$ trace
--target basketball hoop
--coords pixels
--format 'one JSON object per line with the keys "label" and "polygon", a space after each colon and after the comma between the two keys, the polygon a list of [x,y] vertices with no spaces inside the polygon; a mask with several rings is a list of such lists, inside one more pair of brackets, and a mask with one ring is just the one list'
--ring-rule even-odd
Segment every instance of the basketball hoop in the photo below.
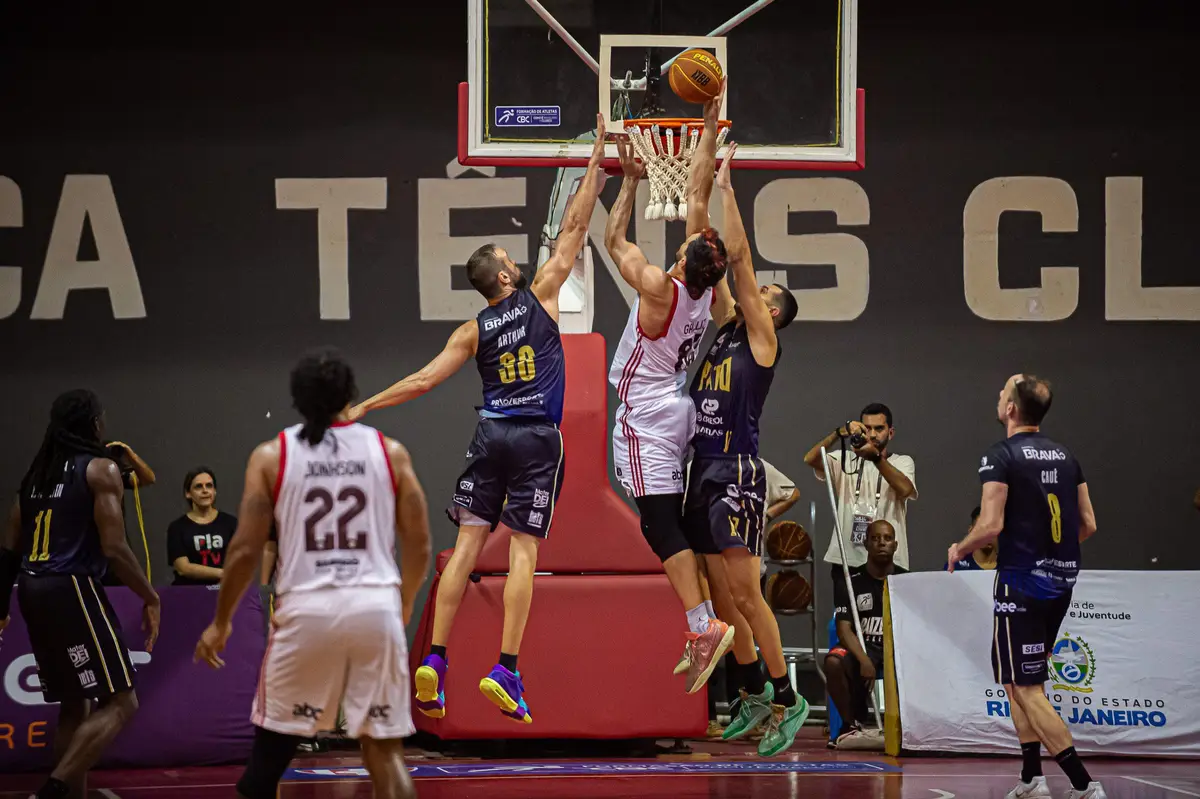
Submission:
{"label": "basketball hoop", "polygon": [[[704,126],[703,119],[667,118],[626,119],[625,129],[636,154],[645,166],[650,186],[650,199],[645,211],[645,219],[650,220],[665,219],[670,220],[687,219],[686,191],[688,171]],[[731,121],[721,119],[718,123],[716,146],[721,147],[731,126]]]}

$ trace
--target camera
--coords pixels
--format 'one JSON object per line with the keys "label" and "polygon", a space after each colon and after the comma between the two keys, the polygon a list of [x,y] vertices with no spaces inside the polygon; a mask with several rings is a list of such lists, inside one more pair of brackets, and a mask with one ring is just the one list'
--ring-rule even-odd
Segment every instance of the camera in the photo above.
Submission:
{"label": "camera", "polygon": [[866,445],[868,440],[867,436],[860,432],[854,432],[849,437],[849,441],[853,449],[858,449]]}

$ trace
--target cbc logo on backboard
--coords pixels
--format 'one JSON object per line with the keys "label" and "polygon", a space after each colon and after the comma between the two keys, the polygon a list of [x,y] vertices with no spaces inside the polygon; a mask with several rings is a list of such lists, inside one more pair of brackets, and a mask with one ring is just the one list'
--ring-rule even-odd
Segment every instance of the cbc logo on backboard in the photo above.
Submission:
{"label": "cbc logo on backboard", "polygon": [[[43,698],[34,656],[31,652],[14,659],[5,670],[3,677],[4,692],[13,702],[26,706],[47,705]],[[130,658],[135,667],[151,663],[151,653],[130,650]]]}

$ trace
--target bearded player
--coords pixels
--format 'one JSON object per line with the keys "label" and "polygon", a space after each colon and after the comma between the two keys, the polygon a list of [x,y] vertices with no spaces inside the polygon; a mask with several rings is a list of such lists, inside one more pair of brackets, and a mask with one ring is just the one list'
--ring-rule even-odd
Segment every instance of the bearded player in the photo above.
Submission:
{"label": "bearded player", "polygon": [[[235,610],[254,577],[273,522],[277,526],[278,551],[275,610],[252,711],[255,736],[247,766],[237,785],[238,794],[246,799],[271,799],[299,744],[336,725],[339,706],[343,707],[347,736],[359,740],[376,797],[408,799],[416,795],[403,755],[403,738],[415,732],[409,708],[406,625],[429,566],[431,550],[426,501],[406,449],[377,430],[348,421],[348,412],[357,392],[352,369],[334,350],[306,354],[291,373],[291,396],[303,420],[253,450],[247,466],[237,532],[229,545],[214,618],[196,646],[196,658],[220,669]],[[401,550],[401,569],[396,564],[397,542]]]}
{"label": "bearded player", "polygon": [[488,244],[478,249],[466,263],[469,281],[487,299],[487,306],[473,319],[456,330],[441,353],[425,367],[363,403],[352,412],[355,418],[368,411],[411,401],[446,380],[473,357],[483,383],[484,401],[464,472],[459,476],[448,515],[459,528],[455,549],[439,581],[430,651],[415,675],[417,708],[428,717],[441,718],[446,714],[445,680],[448,667],[447,643],[466,585],[489,533],[502,522],[514,532],[510,541],[510,568],[504,591],[504,623],[498,664],[479,683],[480,691],[509,717],[528,724],[532,722],[516,660],[530,610],[538,548],[550,531],[564,470],[563,442],[558,426],[562,419],[565,384],[564,360],[559,328],[559,293],[586,241],[588,226],[602,182],[599,174],[604,154],[604,118],[598,114],[597,137],[585,176],[563,222],[555,252],[539,271],[530,287],[504,249]]}
{"label": "bearded player", "polygon": [[627,228],[643,166],[634,160],[627,139],[618,139],[618,152],[625,177],[606,228],[606,246],[618,265],[622,278],[638,292],[608,375],[620,398],[613,436],[613,455],[617,478],[639,507],[642,533],[660,561],[687,614],[689,662],[686,689],[689,694],[701,689],[732,642],[735,630],[715,617],[711,606],[703,598],[693,554],[681,526],[686,451],[695,429],[695,406],[684,390],[687,369],[694,359],[711,315],[723,319],[731,305],[727,294],[714,293],[714,287],[723,286],[726,269],[726,247],[708,223],[708,200],[712,188],[716,146],[716,125],[722,92],[704,105],[704,129],[689,171],[687,233],[669,271],[650,264],[641,249],[627,240]]}
{"label": "bearded player", "polygon": [[[723,312],[718,333],[692,383],[690,393],[698,412],[690,479],[684,505],[684,531],[693,549],[705,557],[712,593],[720,615],[737,629],[735,655],[741,673],[742,709],[724,733],[726,740],[741,737],[766,719],[768,724],[757,753],[771,757],[790,746],[809,713],[808,703],[796,694],[789,678],[777,622],[760,591],[761,552],[765,521],[766,469],[759,455],[759,422],[782,352],[776,332],[790,324],[797,312],[797,302],[789,290],[777,285],[758,287],[749,244],[731,183],[730,166],[737,145],[731,145],[722,165],[717,181],[722,197],[728,253],[739,301]],[[761,648],[770,680],[766,682],[755,652],[755,640]]]}
{"label": "bearded player", "polygon": [[1042,773],[1040,750],[1043,744],[1073,784],[1066,799],[1105,799],[1106,793],[1099,782],[1093,781],[1075,750],[1070,732],[1045,695],[1044,682],[1049,678],[1047,660],[1069,608],[1081,561],[1081,543],[1096,532],[1096,520],[1088,489],[1079,461],[1063,446],[1041,433],[1040,426],[1053,401],[1050,383],[1030,374],[1013,375],[1000,391],[996,414],[1008,435],[985,453],[978,471],[983,486],[980,517],[968,535],[948,549],[948,571],[953,572],[958,562],[1003,533],[1005,542],[999,549],[995,582],[993,640],[990,650],[996,682],[1004,687],[1010,699],[1011,715],[1023,753],[1022,781],[1007,794],[1007,799],[1032,799],[1052,796]]}

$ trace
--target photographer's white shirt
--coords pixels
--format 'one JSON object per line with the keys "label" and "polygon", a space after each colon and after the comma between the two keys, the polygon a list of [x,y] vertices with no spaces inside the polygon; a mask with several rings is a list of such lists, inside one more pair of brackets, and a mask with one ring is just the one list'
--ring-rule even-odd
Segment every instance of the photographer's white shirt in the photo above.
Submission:
{"label": "photographer's white shirt", "polygon": [[[907,500],[899,501],[890,485],[882,477],[877,466],[873,462],[860,458],[850,450],[845,451],[845,473],[842,468],[842,451],[828,451],[825,471],[833,481],[834,491],[837,498],[842,538],[849,567],[861,566],[866,563],[866,550],[862,540],[863,523],[882,519],[892,524],[897,538],[897,547],[894,558],[895,565],[909,569],[906,523]],[[914,487],[914,495],[908,499],[916,499],[915,461],[908,455],[891,454],[886,460],[910,480]],[[835,537],[831,534],[824,560],[828,563],[841,564],[842,560]],[[856,516],[859,522],[857,541],[855,534]]]}

